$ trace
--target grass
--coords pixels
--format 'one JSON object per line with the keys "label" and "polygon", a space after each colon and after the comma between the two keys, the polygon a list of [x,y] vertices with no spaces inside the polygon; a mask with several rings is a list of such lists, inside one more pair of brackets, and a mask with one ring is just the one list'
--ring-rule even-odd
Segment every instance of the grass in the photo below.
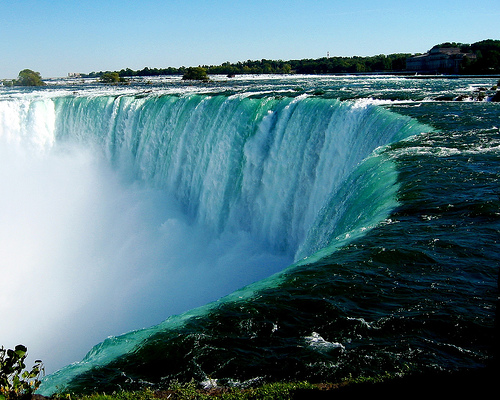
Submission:
{"label": "grass", "polygon": [[166,390],[155,391],[150,389],[139,391],[122,391],[109,394],[76,395],[60,394],[54,396],[52,400],[212,400],[216,399],[227,400],[289,400],[344,399],[360,398],[366,396],[383,395],[390,398],[402,397],[421,398],[453,397],[462,398],[470,396],[479,397],[490,394],[494,388],[498,374],[498,369],[480,369],[471,371],[434,373],[401,376],[387,373],[374,377],[349,378],[337,383],[283,382],[268,383],[255,387],[246,388],[215,386],[208,388],[202,388],[193,381],[186,383],[172,382]]}
{"label": "grass", "polygon": [[393,377],[387,375],[374,378],[349,379],[337,384],[329,383],[315,384],[304,381],[300,382],[283,382],[267,383],[260,386],[248,388],[214,386],[209,388],[201,388],[193,381],[186,383],[172,382],[166,390],[155,390],[147,389],[139,391],[122,391],[109,394],[99,393],[88,395],[57,394],[53,400],[172,400],[212,400],[216,399],[227,400],[268,400],[310,399],[333,390],[352,385],[365,384],[372,385]]}

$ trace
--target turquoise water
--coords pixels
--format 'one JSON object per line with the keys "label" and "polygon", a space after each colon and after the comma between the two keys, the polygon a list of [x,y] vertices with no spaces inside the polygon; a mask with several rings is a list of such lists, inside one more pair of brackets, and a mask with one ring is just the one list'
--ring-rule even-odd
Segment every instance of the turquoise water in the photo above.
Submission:
{"label": "turquoise water", "polygon": [[[35,92],[2,91],[0,116],[4,149],[15,147],[19,159],[35,152],[36,167],[55,164],[41,175],[51,185],[59,179],[57,171],[68,171],[52,191],[69,199],[58,225],[65,226],[70,215],[76,231],[60,243],[64,250],[84,244],[84,249],[65,253],[65,268],[49,258],[46,264],[53,277],[73,264],[82,273],[58,283],[70,287],[77,281],[92,294],[65,313],[71,321],[77,321],[78,333],[68,328],[64,341],[68,347],[78,346],[80,336],[102,336],[84,359],[46,377],[41,391],[46,394],[63,387],[90,391],[163,384],[172,379],[204,381],[207,377],[228,384],[280,379],[324,380],[377,373],[478,368],[491,361],[499,254],[499,105],[494,103],[436,101],[437,97],[466,94],[495,83],[495,79],[411,79],[388,77],[324,77],[255,77],[216,81],[207,87],[173,79],[106,89],[89,84],[68,88],[63,84]],[[78,183],[68,194],[61,189],[67,181]],[[45,210],[60,216],[60,206]],[[61,232],[49,231],[56,244]],[[81,168],[95,172],[81,177]],[[47,312],[49,321],[61,322]]]}

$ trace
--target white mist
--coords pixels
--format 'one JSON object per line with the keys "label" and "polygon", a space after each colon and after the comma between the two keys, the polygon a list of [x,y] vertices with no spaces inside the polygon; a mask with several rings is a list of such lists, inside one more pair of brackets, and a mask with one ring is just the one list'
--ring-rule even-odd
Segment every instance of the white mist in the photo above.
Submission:
{"label": "white mist", "polygon": [[28,347],[30,360],[42,359],[49,373],[67,364],[81,360],[90,348],[107,337],[160,323],[167,317],[207,303],[280,269],[291,261],[288,257],[272,255],[243,232],[215,237],[184,217],[173,200],[164,192],[133,180],[123,171],[118,172],[111,168],[98,148],[74,144],[56,145],[49,124],[37,124],[41,116],[54,111],[49,108],[35,110],[15,110],[19,119],[25,118],[24,124],[15,123],[3,124],[0,134],[0,308],[0,345],[11,348],[20,342]]}

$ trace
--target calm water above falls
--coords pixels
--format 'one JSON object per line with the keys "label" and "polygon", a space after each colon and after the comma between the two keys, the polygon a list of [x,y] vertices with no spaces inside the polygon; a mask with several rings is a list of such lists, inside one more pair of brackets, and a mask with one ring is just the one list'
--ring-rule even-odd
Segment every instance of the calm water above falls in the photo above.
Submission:
{"label": "calm water above falls", "polygon": [[[253,77],[212,83],[208,88],[172,80],[107,89],[90,85],[68,88],[61,86],[30,92],[3,89],[0,110],[2,150],[11,155],[1,168],[14,165],[21,189],[2,174],[4,187],[13,187],[2,208],[14,211],[26,192],[40,197],[24,206],[42,232],[50,225],[51,253],[44,247],[32,250],[52,276],[66,276],[58,283],[71,287],[75,279],[91,293],[76,302],[68,293],[56,292],[60,299],[71,299],[64,315],[88,335],[99,321],[93,345],[108,336],[145,326],[153,327],[109,338],[92,349],[83,361],[69,366],[47,377],[41,390],[46,394],[66,385],[75,390],[102,390],[148,382],[158,385],[173,378],[205,380],[207,376],[226,382],[284,379],[326,380],[391,371],[451,370],[480,367],[491,361],[499,254],[500,105],[488,102],[446,102],[432,100],[440,96],[471,93],[475,88],[493,86],[495,78],[417,80],[387,77]],[[18,247],[39,237],[23,234],[23,217],[10,217],[19,227],[19,239],[9,238]],[[8,260],[22,263],[25,272],[33,268],[28,256],[12,252]],[[75,330],[67,329],[64,341],[70,349],[82,341]],[[15,282],[11,265],[4,261],[1,272]],[[39,178],[55,197],[35,191]],[[38,222],[38,209],[59,218]],[[46,318],[53,324],[59,321],[48,309]],[[22,158],[36,153],[35,161]],[[101,312],[89,311],[100,304]]]}

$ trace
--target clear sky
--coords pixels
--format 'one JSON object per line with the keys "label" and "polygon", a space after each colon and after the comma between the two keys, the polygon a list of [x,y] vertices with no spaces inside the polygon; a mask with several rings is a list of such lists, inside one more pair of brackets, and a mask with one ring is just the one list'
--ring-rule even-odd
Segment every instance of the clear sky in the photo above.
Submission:
{"label": "clear sky", "polygon": [[365,56],[381,54],[425,52],[435,44],[449,41],[472,43],[485,39],[500,39],[500,0],[453,0],[449,1],[429,0],[408,1],[402,0],[286,0],[93,0],[0,0],[0,78],[16,78],[20,70],[27,68],[39,71],[44,78],[67,76],[68,72],[85,72],[115,70],[129,67],[133,69],[209,65],[266,58],[283,60],[324,57],[329,52],[331,56]]}

